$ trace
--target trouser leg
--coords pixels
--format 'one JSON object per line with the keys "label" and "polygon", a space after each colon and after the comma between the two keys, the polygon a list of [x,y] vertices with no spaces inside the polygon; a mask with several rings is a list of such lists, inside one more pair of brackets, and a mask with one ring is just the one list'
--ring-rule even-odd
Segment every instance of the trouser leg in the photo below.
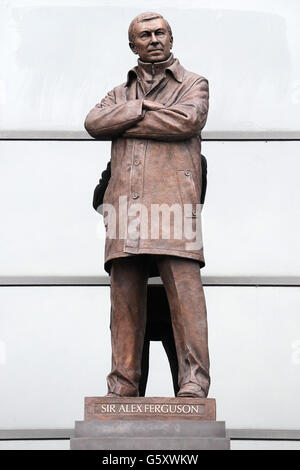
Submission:
{"label": "trouser leg", "polygon": [[138,396],[138,390],[141,371],[141,359],[145,332],[146,320],[147,283],[148,277],[147,264],[140,255],[117,259],[112,262],[111,273],[111,335],[112,357],[112,369],[107,378],[108,392],[124,396]]}
{"label": "trouser leg", "polygon": [[206,303],[202,283],[199,265],[197,261],[187,259],[168,255],[157,256],[157,263],[162,280],[168,297],[170,308],[178,361],[178,384],[181,390],[185,384],[192,384],[195,390],[202,389],[203,393],[199,391],[199,396],[207,396],[210,383],[207,320]]}

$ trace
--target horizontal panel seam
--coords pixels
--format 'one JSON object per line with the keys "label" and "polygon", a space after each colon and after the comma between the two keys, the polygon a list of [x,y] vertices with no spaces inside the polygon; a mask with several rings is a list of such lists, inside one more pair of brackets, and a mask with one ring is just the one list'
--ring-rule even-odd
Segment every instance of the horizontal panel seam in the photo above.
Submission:
{"label": "horizontal panel seam", "polygon": [[[272,429],[249,429],[246,428],[242,429],[226,429],[226,436],[233,440],[254,440],[283,441],[300,441],[300,430]],[[39,429],[18,429],[0,430],[0,441],[29,440],[67,440],[74,436],[74,430],[72,429]]]}

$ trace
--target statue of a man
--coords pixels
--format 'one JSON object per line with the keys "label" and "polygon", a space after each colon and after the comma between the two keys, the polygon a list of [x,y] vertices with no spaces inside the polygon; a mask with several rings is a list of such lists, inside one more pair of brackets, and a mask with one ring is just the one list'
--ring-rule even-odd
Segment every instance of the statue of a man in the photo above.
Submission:
{"label": "statue of a man", "polygon": [[109,396],[138,396],[142,353],[146,321],[147,283],[149,277],[160,275],[166,291],[169,304],[178,360],[178,397],[206,397],[210,386],[206,306],[200,270],[205,265],[201,232],[201,131],[207,119],[209,94],[207,79],[195,73],[187,71],[171,53],[173,41],[172,31],[168,23],[160,14],[148,12],[135,17],[129,27],[129,45],[133,52],[139,56],[138,65],[129,70],[126,82],[114,88],[88,113],[84,126],[91,136],[99,140],[111,140],[111,177],[104,198],[104,213],[106,222],[105,269],[111,276],[111,321],[112,369],[107,378]]}

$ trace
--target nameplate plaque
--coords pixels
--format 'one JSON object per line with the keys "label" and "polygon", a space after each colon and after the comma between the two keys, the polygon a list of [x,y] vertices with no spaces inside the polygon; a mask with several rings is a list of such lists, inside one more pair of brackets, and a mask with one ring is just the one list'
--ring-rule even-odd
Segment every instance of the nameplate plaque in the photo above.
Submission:
{"label": "nameplate plaque", "polygon": [[135,397],[114,398],[106,397],[85,397],[85,420],[130,419],[163,419],[182,419],[203,420],[207,421],[216,419],[216,412],[215,399],[191,398],[185,398]]}

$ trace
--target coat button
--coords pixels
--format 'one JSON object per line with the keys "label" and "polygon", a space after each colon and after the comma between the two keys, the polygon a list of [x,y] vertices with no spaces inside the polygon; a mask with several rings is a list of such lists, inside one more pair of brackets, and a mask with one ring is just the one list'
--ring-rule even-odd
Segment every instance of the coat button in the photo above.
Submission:
{"label": "coat button", "polygon": [[134,163],[136,166],[140,164],[142,162],[139,160],[135,160]]}
{"label": "coat button", "polygon": [[196,210],[194,207],[192,210],[192,215],[196,215]]}
{"label": "coat button", "polygon": [[133,199],[137,199],[139,196],[139,194],[135,192],[132,194]]}
{"label": "coat button", "polygon": [[191,175],[191,171],[188,169],[186,169],[184,173],[185,173],[186,176],[190,176]]}

